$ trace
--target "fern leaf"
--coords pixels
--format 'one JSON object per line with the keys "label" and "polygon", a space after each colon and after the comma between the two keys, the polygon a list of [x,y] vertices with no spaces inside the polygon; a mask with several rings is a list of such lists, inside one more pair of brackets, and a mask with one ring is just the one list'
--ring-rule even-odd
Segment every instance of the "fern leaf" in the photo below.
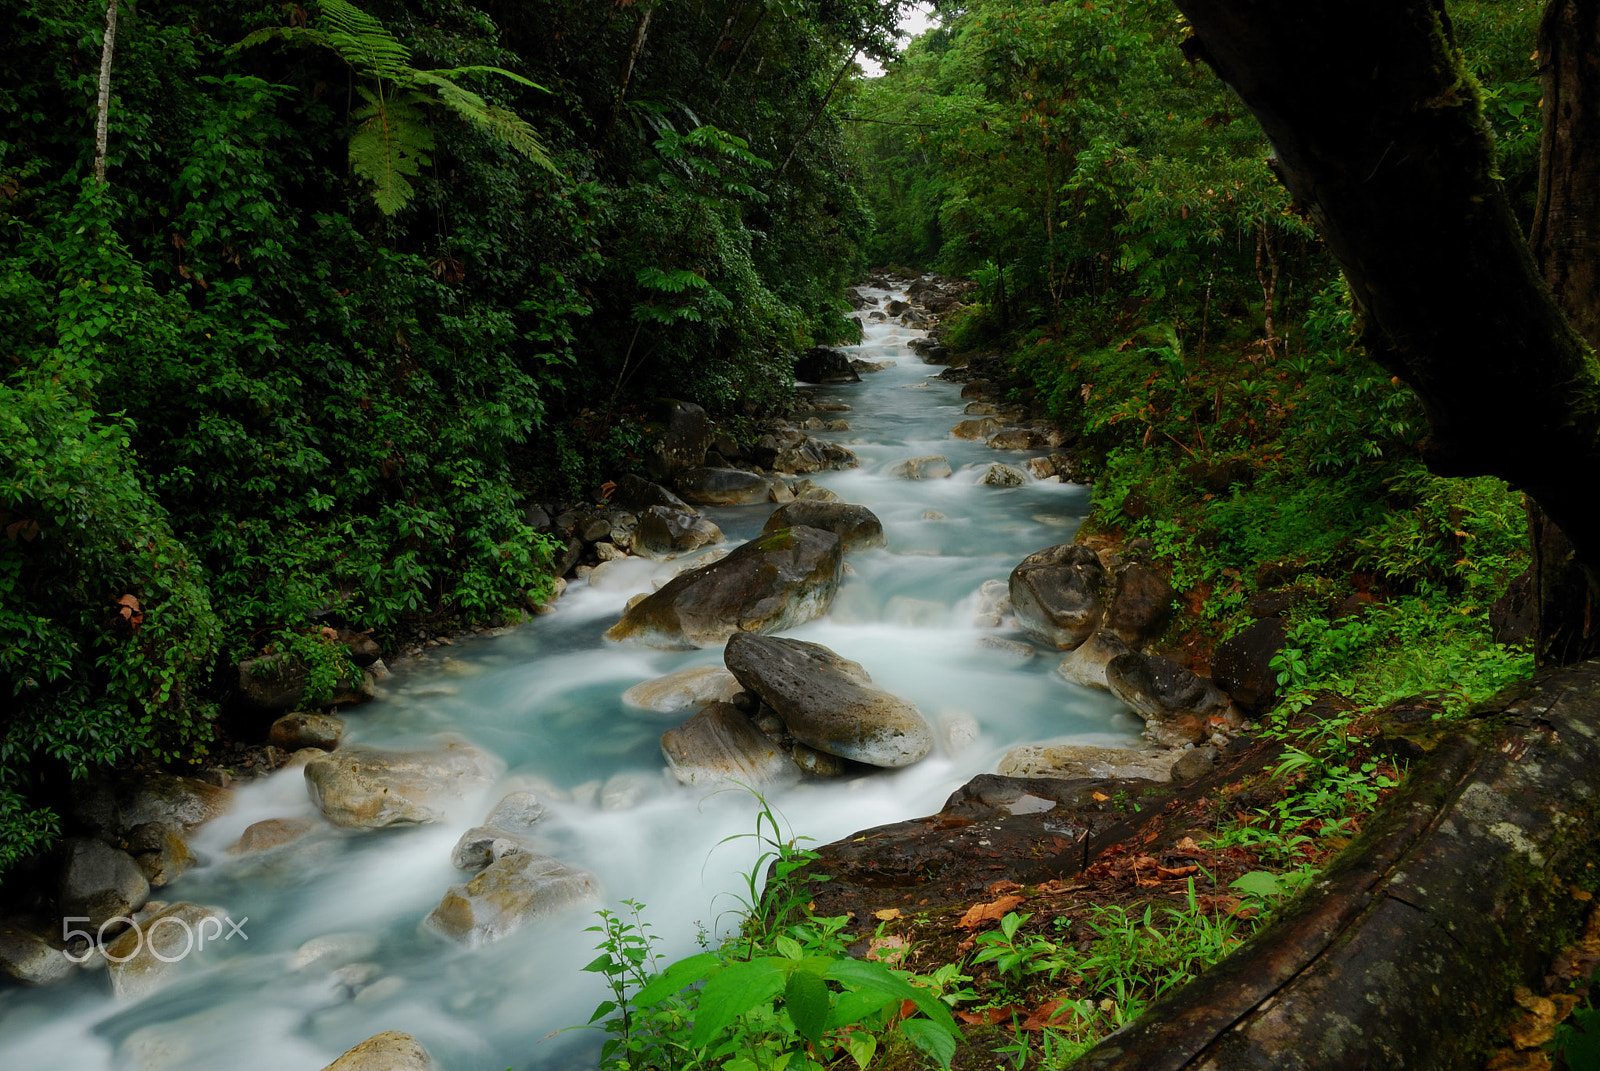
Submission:
{"label": "fern leaf", "polygon": [[326,35],[317,30],[297,27],[268,27],[253,31],[243,39],[225,49],[225,53],[231,54],[275,40],[325,47],[331,47],[331,43]]}
{"label": "fern leaf", "polygon": [[409,91],[396,94],[385,100],[363,87],[361,94],[367,103],[354,113],[358,126],[349,143],[349,162],[356,175],[372,183],[374,204],[386,215],[392,215],[404,208],[416,193],[409,179],[419,176],[422,167],[431,163],[429,152],[434,146],[433,134],[426,124],[422,105],[425,99],[418,93]]}
{"label": "fern leaf", "polygon": [[546,93],[550,92],[547,88],[511,71],[499,67],[486,65],[467,65],[467,66],[423,72],[418,73],[450,79],[479,74],[495,74],[524,86]]}
{"label": "fern leaf", "polygon": [[557,170],[530,125],[514,112],[499,105],[489,104],[479,95],[459,85],[436,71],[414,71],[414,82],[432,87],[436,92],[439,101],[498,140],[522,154],[535,164],[553,172]]}
{"label": "fern leaf", "polygon": [[349,63],[365,76],[395,81],[405,80],[412,72],[409,50],[377,19],[344,0],[321,0],[322,21],[327,27],[327,38],[332,47]]}

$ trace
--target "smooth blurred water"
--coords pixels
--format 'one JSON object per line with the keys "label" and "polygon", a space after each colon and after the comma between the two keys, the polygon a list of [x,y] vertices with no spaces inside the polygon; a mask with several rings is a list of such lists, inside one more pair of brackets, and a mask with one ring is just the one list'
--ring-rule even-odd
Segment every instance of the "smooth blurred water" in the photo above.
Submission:
{"label": "smooth blurred water", "polygon": [[[664,568],[638,560],[603,591],[576,582],[556,612],[499,637],[458,642],[397,668],[380,700],[347,713],[349,743],[416,746],[453,732],[497,756],[507,768],[499,783],[437,825],[355,834],[327,829],[264,861],[229,857],[223,850],[253,821],[315,814],[297,770],[238,789],[235,810],[202,831],[197,846],[208,861],[157,895],[223,907],[249,933],[183,962],[175,982],[139,1001],[115,1001],[104,973],[87,973],[50,990],[0,989],[0,1067],[6,1070],[317,1071],[352,1044],[383,1030],[417,1034],[448,1071],[592,1067],[600,1036],[593,1031],[552,1032],[584,1021],[604,995],[602,979],[580,970],[594,955],[593,916],[581,911],[536,923],[491,946],[468,951],[418,928],[448,886],[465,879],[449,862],[451,845],[506,791],[530,786],[552,798],[551,813],[538,828],[538,849],[596,873],[612,908],[623,898],[640,899],[668,958],[693,951],[699,928],[719,935],[735,925],[739,890],[757,852],[749,839],[723,840],[753,830],[757,804],[746,792],[681,788],[665,776],[659,734],[688,714],[659,715],[623,707],[619,696],[630,685],[688,666],[721,662],[721,651],[667,652],[609,644],[601,635]],[[1086,487],[1039,483],[1000,489],[978,483],[986,464],[1027,458],[949,436],[963,416],[959,390],[905,349],[923,331],[871,323],[853,356],[898,363],[855,384],[817,388],[817,400],[848,404],[849,431],[812,433],[846,444],[861,457],[861,468],[812,478],[882,518],[889,547],[847,556],[852,568],[828,617],[791,631],[862,663],[881,686],[914,700],[931,721],[956,711],[973,716],[982,730],[977,742],[956,757],[936,753],[910,769],[777,790],[771,800],[796,833],[823,843],[869,827],[934,812],[949,793],[1023,741],[1135,744],[1137,726],[1110,697],[1070,685],[1057,675],[1051,651],[1023,663],[977,642],[993,632],[972,625],[980,583],[1002,577],[1027,553],[1069,540],[1088,507]],[[325,971],[294,972],[289,955],[313,936],[354,932],[377,937],[380,980],[351,999]],[[942,453],[957,471],[949,479],[909,481],[884,474],[897,460]],[[774,506],[707,510],[734,542],[754,535]]]}

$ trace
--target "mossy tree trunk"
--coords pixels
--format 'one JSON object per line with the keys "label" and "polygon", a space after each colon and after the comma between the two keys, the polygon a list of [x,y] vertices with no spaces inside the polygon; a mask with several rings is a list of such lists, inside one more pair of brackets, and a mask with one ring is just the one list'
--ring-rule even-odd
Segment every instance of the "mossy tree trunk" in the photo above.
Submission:
{"label": "mossy tree trunk", "polygon": [[[1497,475],[1525,491],[1570,544],[1573,569],[1548,556],[1542,600],[1563,617],[1544,630],[1546,656],[1567,661],[1595,653],[1585,604],[1600,580],[1600,367],[1582,330],[1595,320],[1600,281],[1596,228],[1596,91],[1596,0],[1553,0],[1543,28],[1547,96],[1540,229],[1530,253],[1497,176],[1492,138],[1441,0],[1313,0],[1289,5],[1265,0],[1176,0],[1196,33],[1184,47],[1231,85],[1261,122],[1275,150],[1274,168],[1300,205],[1313,217],[1346,275],[1360,308],[1369,353],[1417,392],[1429,420],[1424,459],[1441,476]],[[1567,308],[1588,311],[1570,323]],[[1546,279],[1562,289],[1559,302]]]}

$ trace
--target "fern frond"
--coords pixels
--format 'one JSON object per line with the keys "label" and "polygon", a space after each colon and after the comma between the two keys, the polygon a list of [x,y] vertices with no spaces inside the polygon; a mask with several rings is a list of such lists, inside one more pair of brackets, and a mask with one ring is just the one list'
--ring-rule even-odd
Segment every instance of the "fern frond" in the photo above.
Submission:
{"label": "fern frond", "polygon": [[329,44],[349,63],[367,76],[394,81],[403,80],[411,73],[409,50],[377,19],[344,0],[321,0],[322,22],[326,25]]}
{"label": "fern frond", "polygon": [[420,73],[450,79],[479,74],[495,74],[524,86],[546,93],[550,92],[547,88],[511,71],[494,66],[484,65],[468,65],[456,68],[435,70]]}
{"label": "fern frond", "polygon": [[503,143],[521,153],[535,164],[552,172],[557,172],[531,125],[511,110],[499,105],[487,103],[481,96],[457,84],[438,71],[414,72],[414,82],[432,87],[436,91],[438,100]]}
{"label": "fern frond", "polygon": [[326,35],[318,30],[298,27],[268,27],[251,32],[243,39],[225,49],[225,53],[230,54],[275,40],[325,47],[331,47],[331,43]]}
{"label": "fern frond", "polygon": [[372,183],[374,204],[387,216],[402,210],[416,194],[410,179],[420,175],[422,167],[431,163],[429,152],[434,146],[434,137],[426,122],[422,105],[426,99],[414,91],[399,92],[385,100],[363,87],[360,91],[366,103],[353,114],[359,124],[349,143],[349,162],[356,175]]}

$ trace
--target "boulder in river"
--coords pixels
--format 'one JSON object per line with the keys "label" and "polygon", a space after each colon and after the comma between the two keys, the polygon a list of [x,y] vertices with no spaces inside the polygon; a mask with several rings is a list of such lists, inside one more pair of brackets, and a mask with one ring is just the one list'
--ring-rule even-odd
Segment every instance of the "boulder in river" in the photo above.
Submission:
{"label": "boulder in river", "polygon": [[693,513],[693,508],[665,487],[630,473],[620,476],[608,500],[609,504],[638,517],[653,505]]}
{"label": "boulder in river", "polygon": [[311,799],[329,820],[342,827],[374,829],[396,824],[431,823],[443,819],[450,804],[463,799],[490,783],[498,771],[494,759],[466,742],[453,740],[425,750],[404,751],[355,746],[315,758],[305,764],[304,773]]}
{"label": "boulder in river", "polygon": [[1158,743],[1173,745],[1202,741],[1212,734],[1212,719],[1234,724],[1239,720],[1236,712],[1230,712],[1228,696],[1207,679],[1164,657],[1130,653],[1113,658],[1107,665],[1106,677],[1110,692],[1134,709],[1147,722],[1147,729]]}
{"label": "boulder in river", "polygon": [[531,832],[547,813],[546,805],[538,795],[529,791],[517,791],[509,794],[493,807],[481,825],[468,830],[459,838],[452,851],[452,864],[462,870],[479,870],[505,856],[531,850],[532,844]]}
{"label": "boulder in river", "polygon": [[300,817],[296,818],[274,818],[258,821],[246,828],[235,843],[227,851],[232,855],[253,855],[280,847],[300,839],[315,830],[319,824],[316,819]]}
{"label": "boulder in river", "polygon": [[112,990],[119,999],[136,999],[156,990],[168,981],[181,963],[227,933],[220,910],[187,902],[168,904],[110,943],[105,950]]}
{"label": "boulder in river", "polygon": [[915,480],[951,477],[953,470],[947,458],[939,455],[932,455],[908,459],[891,466],[887,474],[891,476]]}
{"label": "boulder in river", "polygon": [[739,632],[776,632],[826,614],[836,594],[841,574],[842,546],[838,536],[820,529],[798,526],[767,533],[741,546],[718,562],[678,576],[625,612],[621,620],[605,634],[612,640],[632,640],[656,647],[681,648],[716,646]]}
{"label": "boulder in river", "polygon": [[154,889],[169,884],[195,865],[198,860],[182,834],[181,828],[164,822],[148,822],[133,828],[127,835],[126,848]]}
{"label": "boulder in river", "polygon": [[397,1031],[386,1031],[369,1038],[348,1050],[322,1071],[437,1071],[438,1067],[425,1047],[413,1036]]}
{"label": "boulder in river", "polygon": [[1064,779],[1142,778],[1158,782],[1170,780],[1173,764],[1183,752],[1166,749],[1121,749],[1071,745],[1022,745],[1011,750],[1001,760],[996,771],[999,775],[1013,777],[1042,777]]}
{"label": "boulder in river", "polygon": [[57,904],[62,915],[87,919],[85,928],[93,932],[109,920],[129,915],[148,901],[150,888],[147,878],[131,855],[92,838],[77,838],[68,842],[57,897]]}
{"label": "boulder in river", "polygon": [[1084,642],[1100,624],[1103,610],[1102,593],[1107,574],[1092,548],[1077,544],[1063,544],[1029,555],[1011,573],[1009,583],[1011,602],[1020,628],[1034,638],[1061,649],[1070,650]]}
{"label": "boulder in river", "polygon": [[909,765],[923,758],[933,746],[932,730],[913,703],[876,688],[864,668],[820,645],[791,639],[740,634],[730,637],[724,659],[741,684],[776,712],[793,738],[817,750],[872,766],[897,767]]}
{"label": "boulder in river", "polygon": [[705,665],[686,668],[633,686],[623,693],[622,700],[626,706],[666,713],[701,706],[709,702],[729,700],[742,689],[736,679],[722,665]]}
{"label": "boulder in river", "polygon": [[1242,706],[1255,713],[1265,713],[1277,700],[1279,687],[1276,670],[1271,662],[1284,648],[1287,642],[1285,626],[1279,618],[1266,616],[1217,645],[1212,656],[1212,679]]}
{"label": "boulder in river", "polygon": [[1026,485],[1029,481],[1028,476],[1017,468],[999,463],[991,463],[985,470],[980,482],[985,486],[1008,487],[1016,487]]}
{"label": "boulder in river", "polygon": [[655,404],[651,421],[646,424],[647,441],[643,451],[646,470],[654,479],[665,479],[677,473],[703,465],[714,434],[713,427],[703,408],[696,404],[672,399],[660,399]]}
{"label": "boulder in river", "polygon": [[551,857],[531,853],[517,853],[500,857],[467,883],[452,886],[425,921],[427,926],[440,934],[468,945],[479,945],[508,935],[526,922],[598,899],[599,891],[594,876]]}
{"label": "boulder in river", "polygon": [[32,986],[46,986],[63,980],[72,974],[74,965],[63,950],[45,938],[42,932],[18,919],[0,919],[0,972],[25,985]]}
{"label": "boulder in river", "polygon": [[678,490],[688,501],[702,505],[722,506],[752,504],[767,501],[772,493],[769,478],[743,470],[722,468],[694,468],[680,474],[677,481]]}
{"label": "boulder in river", "polygon": [[344,733],[345,725],[343,720],[334,716],[308,712],[293,712],[276,719],[269,731],[269,740],[275,745],[291,752],[308,746],[330,751],[337,746]]}
{"label": "boulder in river", "polygon": [[1040,445],[1042,440],[1034,431],[1024,428],[1005,428],[993,434],[985,442],[989,448],[999,450],[1026,450]]}
{"label": "boulder in river", "polygon": [[1131,648],[1116,633],[1106,629],[1098,629],[1084,642],[1065,656],[1058,667],[1058,672],[1070,682],[1099,690],[1110,690],[1106,678],[1106,667],[1112,659],[1131,652]]}
{"label": "boulder in river", "polygon": [[799,771],[790,756],[753,724],[748,716],[729,703],[715,702],[705,707],[684,723],[664,733],[661,738],[661,750],[673,775],[680,784],[699,786],[737,781],[751,788],[793,779]]}
{"label": "boulder in river", "polygon": [[796,501],[777,508],[767,521],[762,532],[768,532],[796,525],[802,525],[830,531],[839,537],[844,551],[866,550],[885,546],[886,539],[881,522],[875,514],[864,506],[842,503],[810,501]]}
{"label": "boulder in river", "polygon": [[637,554],[657,560],[663,560],[723,541],[723,533],[717,525],[694,512],[661,506],[650,506],[641,513],[638,524],[632,535],[632,550]]}
{"label": "boulder in river", "polygon": [[852,383],[860,381],[860,375],[853,369],[851,360],[842,352],[824,347],[816,346],[797,356],[794,362],[794,377],[803,382],[821,384]]}
{"label": "boulder in river", "polygon": [[951,434],[955,437],[961,439],[982,441],[987,439],[1002,429],[999,420],[992,417],[980,417],[961,421],[951,429]]}

